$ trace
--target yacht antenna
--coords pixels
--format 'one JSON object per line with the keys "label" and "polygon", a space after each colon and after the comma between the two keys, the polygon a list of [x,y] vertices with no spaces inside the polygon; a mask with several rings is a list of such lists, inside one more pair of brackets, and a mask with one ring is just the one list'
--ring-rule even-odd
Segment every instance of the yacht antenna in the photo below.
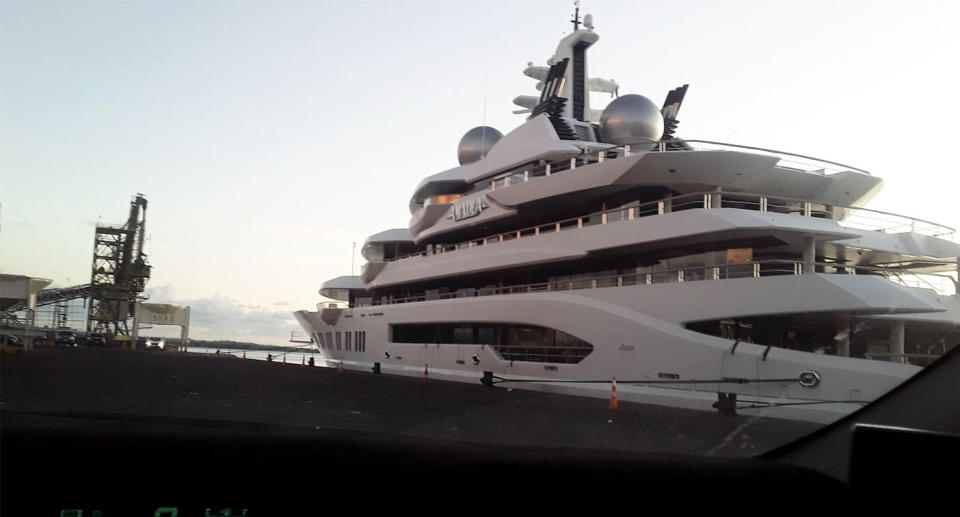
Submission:
{"label": "yacht antenna", "polygon": [[574,31],[578,31],[580,22],[579,14],[579,10],[580,2],[581,1],[577,0],[574,2],[575,8],[574,18],[570,21],[574,24]]}
{"label": "yacht antenna", "polygon": [[[489,61],[489,41],[488,39],[485,51],[484,85],[483,98],[483,106],[481,142],[487,143],[486,134],[487,129],[486,122],[487,109],[488,91]],[[486,152],[481,152],[481,158],[486,157]]]}
{"label": "yacht antenna", "polygon": [[352,243],[351,268],[351,276],[355,275],[354,274],[355,253],[356,246],[356,242],[354,240]]}

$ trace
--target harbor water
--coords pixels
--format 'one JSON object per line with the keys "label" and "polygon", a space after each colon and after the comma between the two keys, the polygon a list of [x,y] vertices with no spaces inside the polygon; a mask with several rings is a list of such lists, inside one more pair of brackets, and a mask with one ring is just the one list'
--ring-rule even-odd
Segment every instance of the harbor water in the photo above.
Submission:
{"label": "harbor water", "polygon": [[317,352],[306,348],[296,347],[291,347],[291,351],[263,350],[252,350],[221,348],[193,347],[188,347],[186,352],[210,355],[216,355],[218,351],[221,355],[225,354],[239,358],[245,357],[249,360],[267,361],[268,354],[272,356],[273,361],[280,362],[286,361],[287,363],[302,364],[307,364],[312,356],[316,362],[319,358]]}

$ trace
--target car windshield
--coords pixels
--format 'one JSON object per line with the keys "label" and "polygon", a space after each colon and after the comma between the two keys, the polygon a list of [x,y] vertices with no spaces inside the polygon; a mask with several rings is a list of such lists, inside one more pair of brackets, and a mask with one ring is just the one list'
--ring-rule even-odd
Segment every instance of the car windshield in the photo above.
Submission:
{"label": "car windshield", "polygon": [[[460,2],[202,2],[171,10],[167,2],[0,2],[0,113],[0,333],[20,336],[28,361],[2,361],[2,410],[51,414],[109,414],[281,424],[306,432],[332,428],[486,444],[610,449],[718,456],[755,456],[815,431],[876,401],[960,344],[956,186],[949,143],[960,116],[960,96],[953,94],[960,2],[852,3],[686,2],[666,12],[638,2],[570,3]],[[904,119],[892,125],[894,103]]]}

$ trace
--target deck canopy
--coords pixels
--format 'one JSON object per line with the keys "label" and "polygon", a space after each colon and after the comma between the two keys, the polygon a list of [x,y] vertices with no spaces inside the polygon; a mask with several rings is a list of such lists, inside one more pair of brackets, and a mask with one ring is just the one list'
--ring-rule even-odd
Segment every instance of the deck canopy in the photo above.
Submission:
{"label": "deck canopy", "polygon": [[397,228],[383,231],[368,237],[361,250],[361,255],[369,261],[377,261],[395,258],[396,256],[408,254],[414,252],[416,248],[412,234],[408,228]]}
{"label": "deck canopy", "polygon": [[331,279],[323,283],[319,292],[320,295],[331,299],[342,301],[348,301],[350,298],[351,291],[364,291],[367,289],[358,275],[356,276],[342,276]]}

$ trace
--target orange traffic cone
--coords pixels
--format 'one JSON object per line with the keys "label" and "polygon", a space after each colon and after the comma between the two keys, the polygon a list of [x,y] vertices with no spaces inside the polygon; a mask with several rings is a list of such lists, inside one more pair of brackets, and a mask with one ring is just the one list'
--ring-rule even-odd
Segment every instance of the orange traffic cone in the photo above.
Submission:
{"label": "orange traffic cone", "polygon": [[286,364],[286,354],[283,354],[282,359],[283,364]]}
{"label": "orange traffic cone", "polygon": [[618,401],[617,396],[616,379],[614,375],[612,382],[612,390],[609,405],[609,409],[618,409]]}
{"label": "orange traffic cone", "polygon": [[342,360],[339,364],[338,369],[338,373],[341,374],[342,374],[344,370]]}
{"label": "orange traffic cone", "polygon": [[302,356],[301,361],[301,366],[306,366],[305,360],[305,356]]}
{"label": "orange traffic cone", "polygon": [[428,378],[429,374],[428,369],[428,365],[425,365],[425,368],[423,380],[423,384],[427,384],[428,382]]}
{"label": "orange traffic cone", "polygon": [[242,359],[245,360],[246,360],[246,354],[244,351]]}

